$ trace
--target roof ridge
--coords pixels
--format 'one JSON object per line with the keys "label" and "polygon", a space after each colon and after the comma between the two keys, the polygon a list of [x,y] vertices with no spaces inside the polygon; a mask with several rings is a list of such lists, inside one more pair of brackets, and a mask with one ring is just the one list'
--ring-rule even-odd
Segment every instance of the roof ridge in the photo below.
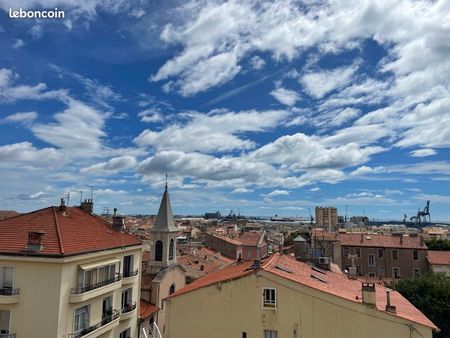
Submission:
{"label": "roof ridge", "polygon": [[13,219],[19,217],[31,214],[42,211],[43,210],[52,208],[53,206],[49,207],[46,207],[36,210],[24,213],[20,213],[17,215],[4,219],[0,220],[0,222],[1,222]]}
{"label": "roof ridge", "polygon": [[57,235],[58,240],[61,253],[62,254],[64,255],[65,251],[64,252],[64,247],[62,241],[59,224],[57,217],[56,211],[54,206],[52,206],[53,213]]}

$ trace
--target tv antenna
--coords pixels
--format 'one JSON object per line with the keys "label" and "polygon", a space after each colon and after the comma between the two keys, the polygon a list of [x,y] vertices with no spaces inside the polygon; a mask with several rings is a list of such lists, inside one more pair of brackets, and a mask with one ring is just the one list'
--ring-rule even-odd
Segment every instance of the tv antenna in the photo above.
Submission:
{"label": "tv antenna", "polygon": [[90,199],[93,200],[94,186],[95,185],[89,185],[89,186],[91,190]]}

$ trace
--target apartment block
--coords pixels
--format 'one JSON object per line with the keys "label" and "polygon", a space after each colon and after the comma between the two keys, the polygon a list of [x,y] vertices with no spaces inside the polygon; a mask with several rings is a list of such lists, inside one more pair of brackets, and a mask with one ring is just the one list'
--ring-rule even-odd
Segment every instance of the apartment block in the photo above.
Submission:
{"label": "apartment block", "polygon": [[393,235],[372,234],[358,233],[341,233],[339,236],[341,248],[341,256],[342,264],[341,268],[347,270],[353,265],[355,266],[357,275],[392,279],[416,277],[427,270],[427,258],[428,250],[422,239],[417,236]]}
{"label": "apartment block", "polygon": [[164,338],[187,338],[208,337],[221,338],[238,337],[242,338],[259,337],[269,338],[288,337],[312,337],[331,338],[338,337],[357,338],[361,337],[370,338],[386,337],[407,338],[415,337],[432,338],[432,332],[438,329],[429,319],[397,292],[374,283],[363,283],[338,272],[325,271],[297,260],[292,256],[276,253],[260,261],[246,261],[209,274],[195,281],[166,298],[165,305],[167,317]]}
{"label": "apartment block", "polygon": [[315,210],[315,222],[317,227],[325,228],[330,229],[337,229],[338,219],[337,209],[334,207],[330,207],[326,206],[328,207],[316,207]]}
{"label": "apartment block", "polygon": [[112,225],[92,213],[92,201],[86,201],[79,207],[66,207],[62,200],[61,205],[49,207],[1,221],[0,228],[0,336],[10,338],[50,338],[115,337],[126,338],[137,337],[138,333],[139,301],[140,297],[140,270],[142,255],[142,243],[132,236],[122,231],[123,221],[120,217],[115,217]]}

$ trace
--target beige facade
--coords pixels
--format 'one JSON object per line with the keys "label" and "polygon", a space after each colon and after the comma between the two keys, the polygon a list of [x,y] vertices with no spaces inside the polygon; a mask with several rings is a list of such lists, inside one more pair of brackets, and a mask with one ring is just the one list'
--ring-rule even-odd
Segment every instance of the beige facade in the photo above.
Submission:
{"label": "beige facade", "polygon": [[315,210],[315,218],[316,226],[329,229],[335,229],[337,228],[338,218],[337,209],[334,207],[316,207]]}
{"label": "beige facade", "polygon": [[[432,338],[432,328],[403,319],[386,312],[382,312],[366,304],[353,302],[309,287],[264,271],[241,278],[230,280],[204,287],[169,298],[166,305],[166,330],[164,338],[187,338],[210,337],[220,338],[239,337],[270,337],[282,338],[286,337],[303,338],[334,338],[338,337],[353,338],[374,338],[385,337],[408,338],[415,337]],[[274,308],[264,308],[262,296],[264,288],[276,289],[276,300]]]}
{"label": "beige facade", "polygon": [[[140,245],[122,248],[58,258],[17,256],[13,255],[0,255],[0,267],[12,267],[13,281],[12,290],[18,290],[17,294],[0,296],[0,310],[9,317],[8,331],[15,338],[31,338],[106,337],[119,337],[122,332],[129,329],[130,337],[137,337],[140,293],[140,270],[142,255]],[[112,267],[110,272],[114,279],[98,284],[96,288],[94,284],[104,277],[106,267]],[[91,333],[81,334],[81,327],[93,329]],[[86,281],[85,272],[89,271],[90,281]],[[126,297],[121,294],[130,289]],[[87,312],[81,313],[80,309],[87,309]],[[111,301],[106,300],[109,296]],[[125,265],[124,259],[128,261]]]}

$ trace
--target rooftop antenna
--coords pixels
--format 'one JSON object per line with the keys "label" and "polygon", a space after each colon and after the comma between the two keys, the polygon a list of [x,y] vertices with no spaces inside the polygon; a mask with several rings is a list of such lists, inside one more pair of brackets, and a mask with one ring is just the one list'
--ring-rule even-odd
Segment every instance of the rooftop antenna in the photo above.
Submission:
{"label": "rooftop antenna", "polygon": [[67,194],[67,201],[66,206],[68,207],[69,206],[70,196],[70,192],[71,191],[67,192],[66,196]]}
{"label": "rooftop antenna", "polygon": [[81,193],[80,194],[80,206],[83,200],[83,191],[81,190],[77,192]]}
{"label": "rooftop antenna", "polygon": [[89,185],[90,189],[91,187],[91,192],[90,199],[93,200],[94,186],[95,185]]}

